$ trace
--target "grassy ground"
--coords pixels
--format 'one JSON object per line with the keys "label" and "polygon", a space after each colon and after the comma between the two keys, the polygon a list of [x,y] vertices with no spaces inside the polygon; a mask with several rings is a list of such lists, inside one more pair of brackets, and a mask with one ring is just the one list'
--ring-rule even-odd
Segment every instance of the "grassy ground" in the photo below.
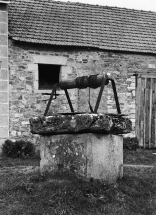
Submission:
{"label": "grassy ground", "polygon": [[12,167],[25,166],[39,166],[40,159],[38,158],[32,158],[22,159],[18,158],[14,159],[6,157],[0,157],[0,168],[8,167]]}
{"label": "grassy ground", "polygon": [[137,149],[136,151],[125,149],[124,150],[123,157],[125,165],[126,164],[136,164],[140,165],[138,164],[151,165],[156,165],[156,149],[145,149],[147,150],[141,149]]}
{"label": "grassy ground", "polygon": [[[116,215],[116,214],[123,215],[143,214],[148,215],[152,215],[156,214],[156,168],[145,168],[137,169],[124,167],[124,177],[115,184],[109,186],[103,182],[96,180],[92,180],[88,182],[69,174],[41,175],[37,172],[26,174],[17,172],[13,173],[9,172],[5,173],[1,172],[0,177],[0,214],[3,215],[47,215],[101,215],[105,214]],[[142,151],[143,153],[139,151],[136,153],[126,151],[124,154],[124,161],[131,164],[136,162],[140,164],[144,159],[141,154],[147,154],[148,154],[145,164],[152,164],[152,159],[155,164],[155,157],[150,156],[149,152]],[[34,166],[39,165],[39,160],[35,159],[23,160],[15,159],[17,160],[7,159],[3,163],[1,159],[1,167],[8,166],[17,166],[21,165],[26,166]]]}

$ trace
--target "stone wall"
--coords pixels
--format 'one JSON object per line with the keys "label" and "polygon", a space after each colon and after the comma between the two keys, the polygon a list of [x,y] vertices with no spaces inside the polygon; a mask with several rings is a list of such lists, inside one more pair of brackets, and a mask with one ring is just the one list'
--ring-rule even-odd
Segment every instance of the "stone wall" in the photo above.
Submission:
{"label": "stone wall", "polygon": [[8,90],[9,86],[8,64],[8,13],[7,4],[3,3],[0,2],[0,120],[0,149],[5,138],[6,140],[9,136],[9,94]]}
{"label": "stone wall", "polygon": [[[156,57],[151,55],[146,55],[105,51],[93,49],[47,46],[49,45],[42,45],[23,43],[18,43],[11,40],[9,42],[9,61],[10,83],[10,138],[13,140],[23,138],[36,142],[37,136],[30,134],[29,122],[29,118],[36,116],[43,115],[49,96],[44,94],[45,92],[36,89],[37,77],[36,75],[38,71],[37,62],[44,61],[48,63],[58,63],[59,59],[64,59],[62,65],[62,71],[63,69],[62,77],[69,79],[79,76],[97,74],[110,73],[113,78],[115,79],[122,113],[128,114],[133,123],[133,130],[135,126],[135,76],[132,75],[137,71],[144,72],[152,66],[154,69],[156,65]],[[88,98],[89,90],[87,89],[79,90],[70,90],[71,99],[74,104],[75,111],[85,112],[89,111],[88,102]],[[99,112],[103,112],[116,113],[116,108],[111,87],[112,86],[107,86],[100,105]],[[65,97],[63,92],[59,91],[59,95],[56,100],[53,100],[50,112],[65,112],[70,111]],[[95,90],[91,89],[91,95],[90,102],[94,108],[99,88]]]}

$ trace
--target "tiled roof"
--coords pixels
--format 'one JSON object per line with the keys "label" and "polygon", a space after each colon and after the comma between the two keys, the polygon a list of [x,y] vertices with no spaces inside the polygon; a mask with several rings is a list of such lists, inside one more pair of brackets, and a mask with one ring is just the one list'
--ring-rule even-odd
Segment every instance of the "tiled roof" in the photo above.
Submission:
{"label": "tiled roof", "polygon": [[9,32],[12,39],[22,41],[45,44],[86,47],[92,47],[109,50],[114,50],[129,51],[147,53],[156,53],[156,12],[135,10],[131,9],[112,7],[66,2],[62,2],[50,0],[11,0],[9,7]]}

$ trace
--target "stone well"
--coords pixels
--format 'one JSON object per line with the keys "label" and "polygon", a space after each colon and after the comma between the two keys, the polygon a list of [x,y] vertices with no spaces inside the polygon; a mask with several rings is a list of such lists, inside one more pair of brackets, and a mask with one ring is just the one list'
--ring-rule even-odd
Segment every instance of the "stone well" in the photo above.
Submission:
{"label": "stone well", "polygon": [[57,171],[61,170],[64,171],[68,170],[86,178],[102,179],[109,183],[112,183],[123,176],[123,139],[122,134],[130,132],[132,128],[130,120],[122,115],[82,113],[72,114],[54,114],[50,116],[40,117],[35,117],[30,120],[31,131],[32,133],[41,135],[40,142],[40,151],[41,157],[40,168],[41,172],[50,171]]}

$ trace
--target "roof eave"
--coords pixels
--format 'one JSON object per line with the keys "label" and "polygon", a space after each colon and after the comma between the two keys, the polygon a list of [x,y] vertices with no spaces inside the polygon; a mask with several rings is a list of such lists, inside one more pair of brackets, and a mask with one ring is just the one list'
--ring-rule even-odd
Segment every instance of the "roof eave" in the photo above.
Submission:
{"label": "roof eave", "polygon": [[50,41],[33,39],[21,38],[22,37],[11,36],[10,38],[16,41],[32,43],[39,44],[53,45],[62,46],[78,47],[95,48],[102,50],[116,51],[129,52],[137,53],[150,54],[156,54],[156,49],[155,51],[145,50],[134,49],[130,48],[132,49],[122,48],[116,48],[116,49],[111,47],[101,46],[100,46],[89,44],[76,43],[70,42],[62,42],[64,43],[57,41],[59,42],[54,41]]}

